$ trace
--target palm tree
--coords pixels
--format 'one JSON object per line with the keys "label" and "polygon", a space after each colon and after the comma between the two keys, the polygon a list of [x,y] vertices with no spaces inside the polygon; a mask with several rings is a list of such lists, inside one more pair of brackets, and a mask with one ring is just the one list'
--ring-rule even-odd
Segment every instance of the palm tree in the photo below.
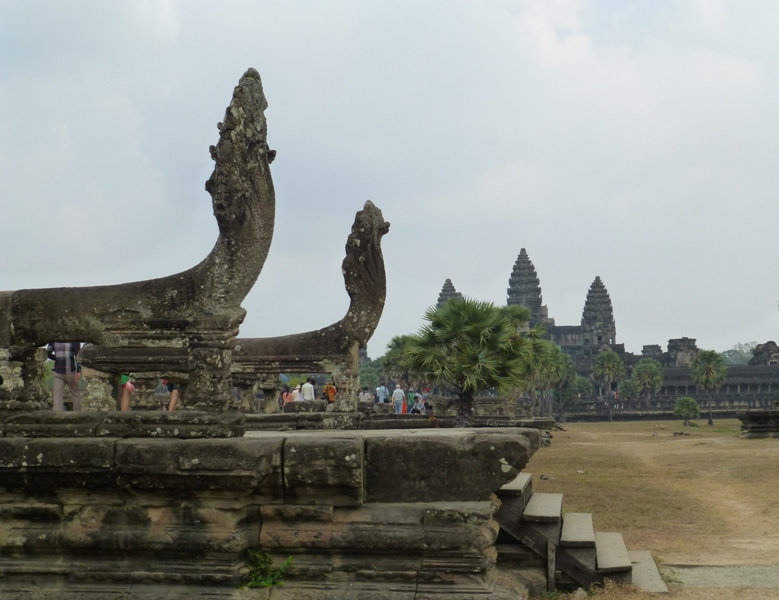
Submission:
{"label": "palm tree", "polygon": [[405,362],[405,348],[412,335],[399,335],[393,337],[387,346],[387,350],[384,356],[381,357],[381,371],[384,378],[404,382],[404,385],[408,385],[410,377],[408,365]]}
{"label": "palm tree", "polygon": [[662,365],[656,360],[650,358],[646,358],[640,360],[634,368],[632,376],[641,391],[646,394],[646,409],[650,408],[651,394],[657,392],[661,389],[664,375]]}
{"label": "palm tree", "polygon": [[[621,380],[625,375],[625,368],[623,362],[613,350],[603,350],[596,358],[593,370],[593,374],[596,379],[604,382],[608,394],[610,395],[612,382]],[[612,417],[611,400],[607,401],[609,416],[609,421],[613,421]],[[602,388],[600,396],[602,402],[604,401]]]}
{"label": "palm tree", "polygon": [[549,416],[552,416],[553,404],[557,411],[559,421],[565,421],[565,413],[566,409],[573,405],[577,397],[577,391],[575,386],[577,375],[574,362],[570,356],[562,352],[558,345],[558,349],[555,353],[555,360],[554,377],[550,394]]}
{"label": "palm tree", "polygon": [[529,310],[519,306],[497,307],[491,303],[467,299],[455,299],[426,311],[424,318],[428,323],[406,343],[404,361],[412,371],[429,380],[456,385],[458,392],[457,426],[470,427],[473,423],[473,398],[477,391],[494,388],[500,393],[527,384],[528,365],[532,357],[531,342],[519,331],[529,320]]}
{"label": "palm tree", "polygon": [[724,359],[718,352],[710,350],[704,350],[699,352],[692,365],[691,372],[691,377],[698,388],[708,392],[708,402],[709,416],[708,425],[713,425],[713,418],[711,404],[711,395],[723,385],[727,375],[727,368],[724,363]]}

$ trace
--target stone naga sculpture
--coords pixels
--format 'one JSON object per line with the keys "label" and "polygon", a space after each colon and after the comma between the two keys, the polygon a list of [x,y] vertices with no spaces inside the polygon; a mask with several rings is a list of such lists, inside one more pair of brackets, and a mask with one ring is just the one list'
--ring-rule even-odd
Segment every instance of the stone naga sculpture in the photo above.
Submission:
{"label": "stone naga sculpture", "polygon": [[258,386],[264,390],[267,396],[274,397],[280,385],[279,373],[330,373],[338,390],[335,405],[335,411],[356,411],[359,390],[359,351],[373,335],[382,314],[386,295],[386,277],[380,239],[388,232],[390,224],[385,221],[380,210],[371,201],[367,201],[363,209],[357,213],[346,246],[346,256],[341,264],[346,290],[350,297],[350,305],[344,318],[328,327],[304,333],[270,338],[238,338],[233,354],[233,379],[243,394],[253,395]]}
{"label": "stone naga sculpture", "polygon": [[218,222],[219,236],[212,251],[201,263],[184,272],[159,279],[99,287],[37,289],[0,292],[0,347],[10,348],[12,357],[26,365],[23,378],[32,395],[38,375],[35,371],[36,348],[52,341],[75,340],[94,343],[104,348],[129,349],[156,354],[186,352],[189,407],[204,410],[221,410],[231,403],[231,349],[246,312],[240,305],[260,274],[271,244],[275,214],[275,196],[269,165],[275,153],[268,148],[265,112],[267,104],[258,72],[250,68],[240,80],[219,129],[219,143],[209,149],[216,166],[205,187],[212,197],[214,214]]}

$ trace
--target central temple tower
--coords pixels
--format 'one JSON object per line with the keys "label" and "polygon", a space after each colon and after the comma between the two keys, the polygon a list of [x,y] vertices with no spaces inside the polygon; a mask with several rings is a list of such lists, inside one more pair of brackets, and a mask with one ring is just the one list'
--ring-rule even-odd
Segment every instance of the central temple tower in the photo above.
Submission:
{"label": "central temple tower", "polygon": [[509,286],[507,290],[507,304],[524,306],[529,309],[531,313],[530,326],[532,327],[540,323],[545,324],[555,324],[548,317],[548,308],[542,304],[540,282],[533,264],[530,260],[525,248],[522,248],[514,266],[509,282]]}

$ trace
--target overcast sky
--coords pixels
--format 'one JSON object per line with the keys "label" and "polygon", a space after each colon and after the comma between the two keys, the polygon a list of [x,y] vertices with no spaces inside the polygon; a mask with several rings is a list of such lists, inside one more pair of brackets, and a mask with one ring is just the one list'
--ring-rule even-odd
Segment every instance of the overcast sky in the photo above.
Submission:
{"label": "overcast sky", "polygon": [[392,336],[415,331],[448,277],[464,295],[505,304],[508,278],[520,249],[525,246],[539,274],[545,303],[559,325],[579,324],[588,286],[599,274],[613,301],[618,339],[632,351],[676,337],[695,337],[700,347],[724,350],[739,342],[779,339],[779,277],[774,266],[779,252],[779,3],[731,1],[380,1],[60,2],[0,0],[0,290],[121,283],[168,275],[193,266],[211,250],[218,232],[204,184],[213,167],[208,151],[238,79],[249,66],[259,70],[268,100],[269,144],[279,152],[272,168],[278,203],[274,241],[262,275],[243,305],[249,311],[240,335],[256,337],[318,329],[342,318],[348,303],[339,266],[354,214],[370,198],[392,224],[382,246],[388,275],[388,304],[368,352],[378,357]]}

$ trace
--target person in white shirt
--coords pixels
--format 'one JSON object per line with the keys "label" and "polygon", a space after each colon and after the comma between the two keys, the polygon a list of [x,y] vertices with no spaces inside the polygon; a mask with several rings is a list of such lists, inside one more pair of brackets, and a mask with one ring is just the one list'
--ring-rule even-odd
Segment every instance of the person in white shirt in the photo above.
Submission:
{"label": "person in white shirt", "polygon": [[302,399],[305,401],[312,401],[316,398],[315,394],[315,390],[313,385],[313,381],[310,377],[303,385],[301,389]]}
{"label": "person in white shirt", "polygon": [[396,414],[401,414],[403,405],[405,402],[405,394],[400,385],[401,384],[396,384],[396,388],[392,395],[392,403]]}
{"label": "person in white shirt", "polygon": [[359,401],[362,402],[371,402],[373,401],[373,397],[369,392],[367,387],[364,387],[361,392],[359,396]]}
{"label": "person in white shirt", "polygon": [[390,395],[385,383],[386,382],[381,382],[380,386],[376,389],[377,401],[379,403],[384,403]]}

